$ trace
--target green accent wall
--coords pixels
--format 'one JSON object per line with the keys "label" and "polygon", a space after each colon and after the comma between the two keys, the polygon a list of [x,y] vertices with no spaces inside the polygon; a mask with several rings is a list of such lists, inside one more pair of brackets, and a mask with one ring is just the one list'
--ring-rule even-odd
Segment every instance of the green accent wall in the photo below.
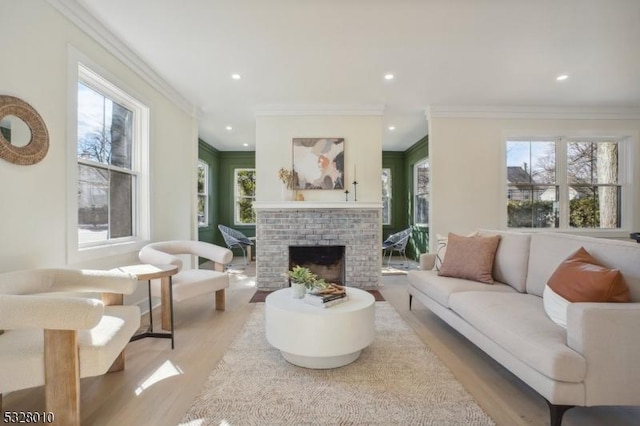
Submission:
{"label": "green accent wall", "polygon": [[[255,236],[255,225],[234,225],[234,171],[238,168],[255,168],[255,152],[239,151],[221,151],[220,178],[220,191],[219,195],[220,199],[219,219],[219,223],[238,230],[249,237]],[[224,246],[224,241],[219,231],[216,235],[218,239],[216,243]],[[237,250],[234,255],[241,255],[241,251]],[[259,185],[258,181],[255,185]]]}
{"label": "green accent wall", "polygon": [[382,168],[387,168],[391,170],[392,195],[391,204],[391,223],[388,225],[383,225],[383,240],[392,234],[407,228],[407,216],[406,212],[407,208],[406,187],[405,173],[404,172],[405,163],[404,152],[398,151],[383,151],[382,156]]}
{"label": "green accent wall", "polygon": [[[428,135],[427,135],[405,151],[405,179],[407,191],[406,193],[407,199],[407,223],[413,224],[414,206],[414,165],[418,162],[428,157]],[[428,227],[419,227],[414,230],[412,238],[409,242],[407,252],[411,252],[415,259],[417,259],[417,254],[428,252],[428,243],[429,231]]]}
{"label": "green accent wall", "polygon": [[219,219],[219,199],[220,187],[219,180],[220,158],[220,152],[203,141],[199,139],[199,159],[209,165],[209,180],[208,184],[209,190],[209,207],[208,205],[209,217],[208,226],[198,228],[198,240],[207,242],[214,243],[216,234],[219,233],[217,226]]}
{"label": "green accent wall", "polygon": [[[382,168],[391,168],[392,184],[391,224],[383,226],[383,240],[391,234],[402,231],[413,224],[413,187],[414,183],[413,170],[414,165],[428,156],[428,137],[426,136],[404,151],[382,151]],[[420,254],[428,251],[428,227],[422,227],[414,230],[412,237],[407,246],[406,256],[417,259]]]}
{"label": "green accent wall", "polygon": [[[210,196],[209,205],[209,226],[199,228],[198,239],[225,247],[226,246],[218,228],[218,224],[222,224],[238,230],[248,236],[255,236],[255,225],[234,225],[234,172],[236,168],[255,168],[255,151],[219,151],[199,139],[199,159],[209,164],[210,168],[209,179]],[[234,249],[234,256],[241,256],[242,252],[238,249]]]}

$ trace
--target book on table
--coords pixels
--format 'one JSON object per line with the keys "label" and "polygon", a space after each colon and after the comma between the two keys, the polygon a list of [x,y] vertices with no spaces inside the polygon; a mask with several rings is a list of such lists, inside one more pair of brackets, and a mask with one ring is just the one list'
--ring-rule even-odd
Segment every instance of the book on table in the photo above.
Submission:
{"label": "book on table", "polygon": [[325,294],[319,293],[321,294],[307,293],[305,294],[305,298],[308,298],[311,302],[320,304],[321,303],[325,303],[329,301],[341,298],[346,296],[346,293],[331,293]]}
{"label": "book on table", "polygon": [[311,295],[307,294],[303,299],[304,302],[310,305],[320,308],[326,308],[340,304],[346,302],[349,298],[344,293],[338,297],[322,302],[320,302]]}

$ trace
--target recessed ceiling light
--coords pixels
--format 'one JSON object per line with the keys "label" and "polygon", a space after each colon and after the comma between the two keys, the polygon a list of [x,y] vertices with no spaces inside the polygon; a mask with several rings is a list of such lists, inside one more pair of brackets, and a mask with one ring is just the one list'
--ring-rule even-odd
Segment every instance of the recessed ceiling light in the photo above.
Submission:
{"label": "recessed ceiling light", "polygon": [[225,127],[227,131],[231,131],[233,129],[232,126],[227,125],[226,127]]}
{"label": "recessed ceiling light", "polygon": [[395,126],[388,126],[388,130],[392,131],[395,130]]}
{"label": "recessed ceiling light", "polygon": [[384,79],[387,80],[393,80],[394,78],[394,74],[390,73],[388,73],[384,75]]}
{"label": "recessed ceiling light", "polygon": [[235,73],[231,75],[232,79],[236,80],[240,80],[241,78],[240,74]]}
{"label": "recessed ceiling light", "polygon": [[250,145],[247,143],[243,143],[244,148],[245,147],[248,147]]}
{"label": "recessed ceiling light", "polygon": [[558,76],[557,76],[556,80],[559,81],[563,81],[568,79],[570,77],[566,74],[562,74]]}

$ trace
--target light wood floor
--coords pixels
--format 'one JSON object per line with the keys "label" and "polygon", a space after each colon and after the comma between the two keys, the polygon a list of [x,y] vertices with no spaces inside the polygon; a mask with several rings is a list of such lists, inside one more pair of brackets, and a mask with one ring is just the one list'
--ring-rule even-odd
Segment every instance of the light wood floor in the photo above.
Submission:
{"label": "light wood floor", "polygon": [[[176,348],[171,351],[169,340],[149,338],[130,343],[126,351],[126,370],[95,378],[82,379],[82,420],[84,425],[177,425],[203,386],[209,374],[241,328],[255,305],[248,303],[255,290],[251,267],[246,270],[248,276],[237,274],[227,295],[227,310],[222,312],[212,309],[212,299],[192,299],[176,305]],[[498,425],[548,425],[547,405],[541,397],[427,310],[418,302],[414,302],[413,310],[409,311],[404,276],[385,276],[380,291],[423,340],[435,352]],[[573,408],[565,416],[563,426],[604,425],[640,425],[640,408]],[[44,409],[44,396],[41,388],[10,393],[4,396],[4,409],[8,411],[40,411]],[[156,314],[154,323],[160,319]]]}

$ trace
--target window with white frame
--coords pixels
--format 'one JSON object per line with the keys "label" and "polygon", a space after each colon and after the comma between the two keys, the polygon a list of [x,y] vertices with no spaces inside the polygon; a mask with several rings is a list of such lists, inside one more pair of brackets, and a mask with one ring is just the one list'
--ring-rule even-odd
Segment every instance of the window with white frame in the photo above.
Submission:
{"label": "window with white frame", "polygon": [[255,224],[256,214],[253,205],[255,201],[255,196],[256,190],[255,169],[243,168],[245,169],[235,169],[234,174],[234,197],[235,201],[234,204],[235,208],[234,219],[236,225],[248,225]]}
{"label": "window with white frame", "polygon": [[205,227],[209,225],[209,213],[208,209],[209,203],[209,164],[199,159],[197,171],[197,192],[198,200],[197,211],[198,227]]}
{"label": "window with white frame", "polygon": [[392,218],[391,214],[392,192],[392,176],[390,168],[382,168],[382,200],[383,206],[382,213],[383,225],[390,225]]}
{"label": "window with white frame", "polygon": [[620,150],[623,145],[621,140],[608,138],[584,139],[562,137],[550,140],[507,140],[506,145],[507,183],[507,226],[512,228],[603,229],[619,229],[622,225],[622,205],[621,164],[618,159]]}
{"label": "window with white frame", "polygon": [[141,211],[146,209],[141,208],[141,193],[147,190],[140,187],[145,179],[141,178],[141,172],[146,166],[146,150],[148,143],[148,108],[140,102],[84,65],[78,64],[77,101],[77,224],[79,248],[125,242],[138,239],[140,235]]}
{"label": "window with white frame", "polygon": [[418,226],[428,226],[428,208],[429,186],[429,164],[427,158],[418,162],[414,166],[414,224]]}

